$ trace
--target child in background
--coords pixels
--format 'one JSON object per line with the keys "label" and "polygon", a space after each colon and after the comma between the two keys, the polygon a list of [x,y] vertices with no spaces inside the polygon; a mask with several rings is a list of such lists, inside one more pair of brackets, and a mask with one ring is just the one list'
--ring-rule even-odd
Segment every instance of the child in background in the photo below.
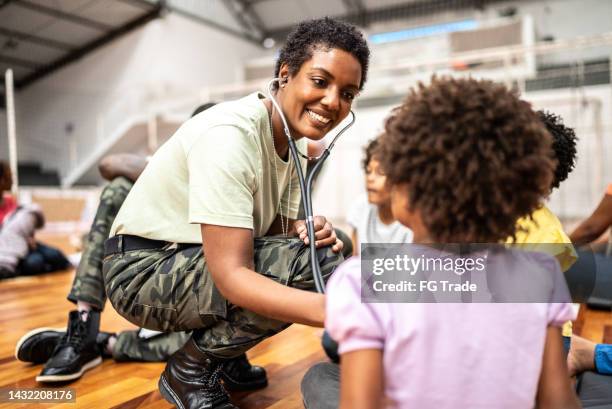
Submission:
{"label": "child in background", "polygon": [[349,209],[348,222],[353,228],[352,235],[353,255],[360,254],[360,243],[412,243],[412,231],[394,219],[391,210],[390,192],[386,186],[386,177],[382,171],[376,149],[379,142],[375,139],[370,141],[365,149],[365,158],[363,162],[366,183],[367,197],[362,197]]}
{"label": "child in background", "polygon": [[[515,243],[532,251],[538,251],[538,244],[542,244],[541,250],[548,253],[557,258],[562,271],[567,271],[576,261],[577,255],[571,240],[565,232],[559,219],[543,204],[528,217],[523,217],[517,221],[518,228],[515,238],[509,238],[508,242]],[[575,166],[577,152],[576,147],[577,139],[573,129],[565,126],[560,117],[552,113],[543,111],[536,112],[552,137],[552,145],[556,162],[554,177],[550,187],[550,191],[559,187],[561,182],[565,181]]]}
{"label": "child in background", "polygon": [[4,162],[0,161],[0,278],[10,278],[20,275],[34,275],[66,269],[71,265],[60,250],[43,244],[35,240],[34,234],[36,229],[40,229],[44,224],[44,216],[39,206],[34,204],[28,205],[20,205],[13,196],[8,193],[13,181],[10,167]]}
{"label": "child in background", "polygon": [[[529,216],[520,218],[517,222],[518,227],[515,237],[507,239],[507,243],[514,243],[518,247],[530,251],[539,251],[549,254],[558,260],[562,272],[567,271],[576,261],[578,257],[570,239],[563,229],[562,222],[543,204]],[[561,182],[565,181],[575,166],[577,153],[576,146],[577,139],[574,130],[564,125],[561,118],[553,113],[542,111],[537,111],[538,116],[552,137],[552,146],[556,162],[554,176],[551,185],[550,190],[558,188]],[[572,321],[565,323],[562,329],[566,349],[569,348],[569,338],[572,334]]]}
{"label": "child in background", "polygon": [[[390,192],[386,184],[386,178],[380,166],[379,157],[377,152],[378,140],[373,138],[365,148],[365,157],[363,161],[367,195],[359,198],[352,206],[346,219],[353,229],[351,234],[352,248],[352,255],[360,254],[360,243],[412,243],[412,234],[411,230],[394,219],[391,210]],[[325,331],[322,337],[322,348],[333,363],[339,363],[339,356],[337,352],[337,344]]]}
{"label": "child in background", "polygon": [[[340,344],[341,366],[340,407],[344,409],[381,407],[422,408],[577,408],[579,404],[572,390],[563,355],[560,326],[575,316],[569,303],[477,304],[361,303],[361,262],[354,257],[339,268],[328,284],[326,328]],[[500,85],[485,80],[434,78],[431,84],[413,91],[387,121],[384,134],[380,140],[380,160],[391,188],[391,202],[394,217],[413,231],[415,243],[498,243],[515,234],[517,219],[534,211],[549,190],[554,171],[550,136],[530,106]],[[524,253],[530,264],[525,266],[556,276],[560,275],[558,263],[547,254]],[[494,265],[491,252],[487,265]],[[520,323],[521,331],[510,330]],[[494,273],[509,273],[498,269]]]}
{"label": "child in background", "polygon": [[0,228],[5,218],[17,208],[17,204],[16,201],[12,195],[7,192],[10,191],[12,184],[12,176],[10,168],[5,162],[0,161]]}

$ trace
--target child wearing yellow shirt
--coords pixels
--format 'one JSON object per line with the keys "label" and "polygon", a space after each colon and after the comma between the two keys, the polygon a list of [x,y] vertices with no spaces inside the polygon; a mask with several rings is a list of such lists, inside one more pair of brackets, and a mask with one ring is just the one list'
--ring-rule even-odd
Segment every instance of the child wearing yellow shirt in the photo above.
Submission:
{"label": "child wearing yellow shirt", "polygon": [[[508,242],[533,251],[540,251],[554,256],[559,262],[562,272],[566,271],[577,261],[577,254],[568,235],[566,234],[560,221],[548,208],[543,205],[529,216],[521,218],[517,222],[518,227],[514,241],[508,238]],[[577,139],[573,129],[564,125],[560,117],[552,113],[544,111],[537,111],[538,115],[553,138],[553,149],[557,163],[551,189],[557,188],[568,176],[575,166],[577,153],[576,146]],[[563,326],[563,337],[570,337],[572,333],[571,321]]]}

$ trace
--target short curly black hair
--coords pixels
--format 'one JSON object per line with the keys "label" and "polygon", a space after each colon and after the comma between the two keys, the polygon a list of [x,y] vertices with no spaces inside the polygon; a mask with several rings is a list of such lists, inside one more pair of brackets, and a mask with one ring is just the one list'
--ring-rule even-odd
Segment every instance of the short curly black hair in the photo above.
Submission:
{"label": "short curly black hair", "polygon": [[274,76],[278,77],[282,64],[288,65],[290,75],[297,73],[304,62],[311,58],[314,50],[318,47],[330,49],[340,49],[350,53],[358,60],[361,66],[361,81],[358,88],[362,89],[366,81],[369,63],[370,51],[363,34],[353,25],[328,17],[303,21],[298,24],[289,35],[286,42],[280,52],[275,65]]}
{"label": "short curly black hair", "polygon": [[379,144],[378,138],[375,138],[368,142],[368,143],[364,149],[364,158],[362,162],[363,168],[367,173],[367,168],[371,160],[374,158],[378,159],[379,155],[377,151]]}
{"label": "short curly black hair", "polygon": [[551,135],[553,140],[552,145],[557,163],[551,188],[555,188],[559,187],[560,183],[567,179],[568,175],[573,171],[576,163],[577,150],[576,146],[577,142],[577,138],[573,129],[564,125],[561,117],[551,112],[541,110],[536,112]]}
{"label": "short curly black hair", "polygon": [[555,167],[551,137],[529,104],[501,85],[487,80],[443,78],[433,78],[429,86],[421,84],[410,92],[403,104],[394,110],[386,121],[384,134],[380,138],[381,163],[390,185],[407,184],[411,210],[418,210],[432,240],[449,243],[490,243],[504,241],[509,237],[515,238],[517,219],[530,214],[539,206],[541,200],[549,191]]}

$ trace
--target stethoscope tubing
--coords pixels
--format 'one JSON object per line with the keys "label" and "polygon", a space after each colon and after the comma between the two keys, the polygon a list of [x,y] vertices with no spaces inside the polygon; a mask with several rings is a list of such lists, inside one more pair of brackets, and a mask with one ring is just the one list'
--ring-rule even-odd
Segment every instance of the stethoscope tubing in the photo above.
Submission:
{"label": "stethoscope tubing", "polygon": [[305,216],[305,220],[309,242],[310,256],[310,262],[313,273],[313,278],[316,290],[321,294],[325,294],[325,283],[322,274],[319,260],[317,256],[314,222],[311,197],[312,184],[324,162],[329,156],[331,151],[339,136],[354,124],[355,120],[355,115],[353,111],[350,111],[352,118],[350,122],[340,130],[329,145],[318,158],[309,158],[301,153],[301,156],[310,159],[315,159],[316,162],[308,176],[306,181],[300,163],[300,154],[295,143],[295,139],[291,135],[286,119],[282,110],[273,95],[271,88],[274,82],[280,81],[280,78],[273,78],[268,85],[268,96],[279,115],[283,123],[284,132],[288,139],[289,149],[294,160],[294,164],[297,173],[302,195],[302,200]]}

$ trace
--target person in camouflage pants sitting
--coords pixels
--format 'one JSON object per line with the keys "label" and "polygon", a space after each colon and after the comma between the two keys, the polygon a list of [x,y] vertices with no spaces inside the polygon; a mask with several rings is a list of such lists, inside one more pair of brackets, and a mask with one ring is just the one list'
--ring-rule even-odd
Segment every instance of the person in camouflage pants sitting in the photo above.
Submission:
{"label": "person in camouflage pants sitting", "polygon": [[[353,25],[327,18],[301,22],[289,36],[277,60],[273,92],[279,105],[274,107],[272,98],[256,92],[237,100],[221,103],[185,122],[154,155],[128,195],[115,220],[105,247],[103,270],[106,293],[117,312],[132,323],[152,330],[169,331],[193,330],[190,339],[170,357],[157,385],[164,399],[180,408],[235,409],[219,380],[226,362],[240,356],[259,342],[294,323],[323,327],[325,316],[325,296],[315,292],[305,220],[297,220],[301,197],[296,167],[306,168],[306,157],[291,156],[284,128],[292,130],[298,150],[306,153],[308,141],[320,141],[349,115],[352,102],[365,82],[369,53],[365,38]],[[343,243],[326,217],[313,217],[316,254],[325,280],[342,261]],[[280,111],[286,113],[287,125],[281,120]]]}
{"label": "person in camouflage pants sitting", "polygon": [[[110,182],[102,191],[99,205],[92,226],[84,241],[83,252],[70,292],[66,298],[77,305],[77,310],[70,312],[67,329],[37,328],[24,335],[17,343],[15,355],[20,361],[46,365],[36,380],[42,382],[58,382],[78,379],[87,370],[102,362],[102,357],[111,357],[118,361],[143,361],[152,362],[165,361],[190,338],[190,332],[162,332],[144,330],[126,331],[115,334],[99,331],[99,319],[106,302],[106,295],[102,274],[102,263],[104,255],[104,244],[116,215],[136,180],[145,168],[147,161],[142,156],[126,154],[105,156],[99,165],[100,174]],[[225,364],[223,376],[226,387],[233,390],[245,390],[263,387],[267,384],[265,369],[251,365],[244,354]],[[215,104],[204,104],[196,109],[194,115]]]}

